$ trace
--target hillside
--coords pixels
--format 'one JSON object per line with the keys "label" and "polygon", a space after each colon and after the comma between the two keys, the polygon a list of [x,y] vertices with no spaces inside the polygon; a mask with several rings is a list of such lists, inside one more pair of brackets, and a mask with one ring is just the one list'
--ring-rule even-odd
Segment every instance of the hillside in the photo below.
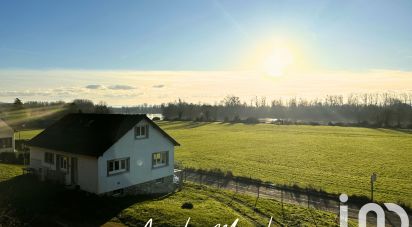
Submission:
{"label": "hillside", "polygon": [[[77,225],[89,226],[101,225],[109,222],[123,225],[142,226],[152,217],[154,226],[183,226],[189,217],[192,226],[214,226],[219,223],[224,224],[232,223],[235,219],[239,218],[239,226],[246,226],[267,225],[273,216],[273,226],[283,225],[294,226],[336,226],[336,215],[331,213],[318,211],[298,206],[285,204],[283,213],[281,203],[268,199],[259,199],[254,210],[256,199],[247,195],[190,184],[186,184],[182,191],[166,196],[153,198],[138,196],[130,196],[121,198],[101,197],[80,192],[67,190],[61,186],[39,182],[27,176],[21,176],[20,166],[0,164],[0,215],[0,223],[9,226],[19,226],[27,223],[38,226],[63,225]],[[187,202],[193,204],[193,209],[183,209],[182,204]]]}
{"label": "hillside", "polygon": [[387,202],[401,202],[412,204],[412,170],[409,165],[412,161],[412,134],[407,131],[346,127],[316,126],[286,126],[266,124],[197,123],[193,122],[162,122],[160,125],[183,145],[176,149],[176,158],[183,166],[201,169],[219,169],[223,171],[230,171],[235,175],[255,178],[276,183],[321,189],[338,194],[345,192],[353,195],[370,196],[370,176],[374,171],[378,176],[375,186],[375,199]]}
{"label": "hillside", "polygon": [[[412,161],[412,134],[407,131],[400,131],[385,129],[374,129],[353,127],[311,126],[285,126],[266,124],[243,124],[213,123],[179,122],[159,122],[160,126],[178,140],[183,145],[176,148],[176,161],[184,167],[192,167],[198,169],[219,169],[223,171],[230,171],[235,175],[255,178],[280,184],[295,185],[325,190],[331,193],[348,193],[349,195],[370,196],[370,174],[376,171],[378,178],[375,187],[375,197],[378,201],[407,203],[411,207],[412,189],[412,170],[409,165]],[[28,139],[42,130],[21,132],[21,137]]]}

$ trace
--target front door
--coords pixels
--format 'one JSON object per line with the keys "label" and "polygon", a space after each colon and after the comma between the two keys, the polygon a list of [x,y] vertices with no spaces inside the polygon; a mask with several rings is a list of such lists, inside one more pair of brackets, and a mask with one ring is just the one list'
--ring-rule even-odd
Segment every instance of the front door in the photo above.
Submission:
{"label": "front door", "polygon": [[71,159],[71,184],[73,185],[77,185],[78,183],[78,159],[73,157]]}

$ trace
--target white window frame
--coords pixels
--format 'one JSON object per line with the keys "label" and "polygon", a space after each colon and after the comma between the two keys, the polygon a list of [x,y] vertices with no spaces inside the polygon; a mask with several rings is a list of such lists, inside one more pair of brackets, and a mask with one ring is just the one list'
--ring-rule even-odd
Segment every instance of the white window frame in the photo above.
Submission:
{"label": "white window frame", "polygon": [[[123,173],[128,172],[130,167],[130,159],[128,156],[127,158],[123,158],[110,160],[107,161],[107,174],[108,176],[115,175]],[[112,169],[111,167],[112,164]]]}
{"label": "white window frame", "polygon": [[141,139],[148,138],[149,130],[148,124],[143,124],[145,125],[139,125],[135,126],[134,131],[135,139]]}
{"label": "white window frame", "polygon": [[168,166],[169,162],[169,151],[160,151],[162,152],[158,152],[152,153],[152,168],[159,168],[163,167]]}
{"label": "white window frame", "polygon": [[59,160],[60,162],[59,164],[60,170],[67,171],[68,169],[68,157],[66,156],[60,156]]}

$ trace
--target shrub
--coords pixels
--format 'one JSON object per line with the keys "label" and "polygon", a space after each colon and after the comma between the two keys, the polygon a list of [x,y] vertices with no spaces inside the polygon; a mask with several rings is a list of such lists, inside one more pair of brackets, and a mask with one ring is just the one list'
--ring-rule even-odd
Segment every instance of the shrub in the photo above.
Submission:
{"label": "shrub", "polygon": [[30,157],[29,152],[24,153],[22,152],[3,152],[1,153],[0,154],[0,161],[4,163],[15,164],[24,164],[25,161],[23,160],[26,160],[26,164],[28,164]]}
{"label": "shrub", "polygon": [[237,123],[241,122],[241,120],[239,116],[237,114],[233,119],[233,121],[231,122]]}
{"label": "shrub", "polygon": [[9,163],[16,163],[17,165],[17,157],[15,152],[3,152],[1,153],[0,154],[0,159],[2,162]]}
{"label": "shrub", "polygon": [[244,123],[249,124],[255,124],[259,123],[259,120],[257,118],[253,117],[248,117],[245,121],[244,119]]}
{"label": "shrub", "polygon": [[193,209],[193,207],[194,207],[192,203],[188,202],[186,202],[182,204],[181,208],[184,209]]}
{"label": "shrub", "polygon": [[152,120],[155,121],[160,121],[161,120],[160,117],[153,117]]}

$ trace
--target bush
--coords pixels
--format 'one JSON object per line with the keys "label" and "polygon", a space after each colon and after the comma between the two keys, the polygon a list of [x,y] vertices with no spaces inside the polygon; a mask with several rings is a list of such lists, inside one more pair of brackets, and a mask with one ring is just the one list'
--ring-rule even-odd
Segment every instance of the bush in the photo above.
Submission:
{"label": "bush", "polygon": [[0,153],[0,161],[4,163],[15,164],[24,164],[26,160],[26,163],[27,165],[30,159],[30,155],[29,152],[24,152],[26,153],[20,152],[4,152]]}
{"label": "bush", "polygon": [[321,124],[318,122],[311,121],[307,123],[310,125],[313,126],[318,126]]}
{"label": "bush", "polygon": [[236,123],[240,123],[241,121],[240,117],[237,115],[233,118],[233,121],[232,122]]}
{"label": "bush", "polygon": [[153,117],[152,120],[155,121],[160,121],[161,120],[160,117]]}
{"label": "bush", "polygon": [[186,202],[182,204],[181,208],[184,209],[193,209],[193,207],[194,207],[192,203],[188,202]]}
{"label": "bush", "polygon": [[257,118],[253,117],[248,117],[245,121],[244,119],[244,123],[249,124],[255,124],[259,123],[259,120]]}
{"label": "bush", "polygon": [[0,154],[0,161],[4,162],[5,163],[16,163],[17,161],[17,156],[15,152],[3,152],[1,153]]}

